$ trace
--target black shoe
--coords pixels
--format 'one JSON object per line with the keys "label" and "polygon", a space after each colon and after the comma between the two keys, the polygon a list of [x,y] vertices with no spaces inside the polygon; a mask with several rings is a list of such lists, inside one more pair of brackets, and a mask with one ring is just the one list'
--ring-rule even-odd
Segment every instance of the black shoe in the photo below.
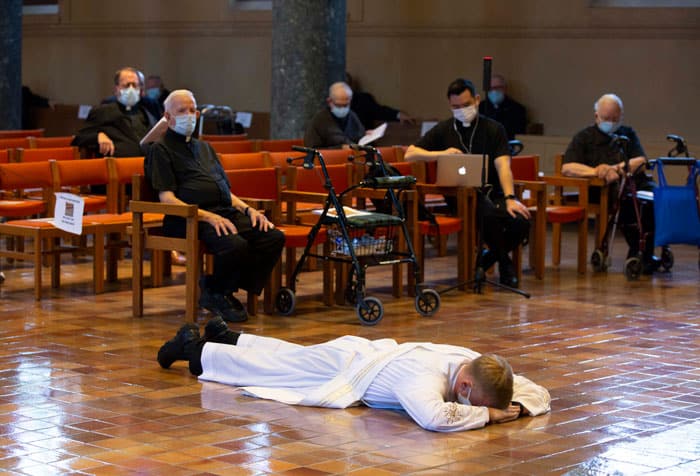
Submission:
{"label": "black shoe", "polygon": [[180,328],[174,338],[166,342],[159,350],[157,357],[158,362],[162,368],[167,369],[177,360],[188,360],[185,351],[185,346],[190,342],[200,339],[200,335],[198,326],[189,322]]}
{"label": "black shoe", "polygon": [[643,260],[643,264],[642,273],[645,275],[650,275],[659,270],[662,264],[661,259],[657,257],[652,255],[652,256]]}
{"label": "black shoe", "polygon": [[222,293],[212,292],[209,288],[205,286],[203,280],[200,280],[200,284],[201,292],[199,300],[199,306],[222,318],[224,320],[230,322],[243,322],[247,320],[247,312],[240,302],[232,296],[227,296]]}
{"label": "black shoe", "polygon": [[225,321],[220,316],[213,316],[205,326],[205,340],[208,342],[212,342],[232,345],[236,345],[238,339],[241,334],[231,331]]}
{"label": "black shoe", "polygon": [[499,263],[499,282],[503,285],[514,288],[518,287],[519,283],[515,269],[513,263],[509,257],[505,256]]}
{"label": "black shoe", "polygon": [[497,259],[496,254],[492,251],[488,249],[482,250],[481,262],[480,264],[485,273],[496,263]]}
{"label": "black shoe", "polygon": [[201,375],[203,373],[203,369],[201,361],[201,356],[206,340],[199,338],[187,342],[184,347],[184,354],[189,363],[189,370],[192,375],[197,376]]}

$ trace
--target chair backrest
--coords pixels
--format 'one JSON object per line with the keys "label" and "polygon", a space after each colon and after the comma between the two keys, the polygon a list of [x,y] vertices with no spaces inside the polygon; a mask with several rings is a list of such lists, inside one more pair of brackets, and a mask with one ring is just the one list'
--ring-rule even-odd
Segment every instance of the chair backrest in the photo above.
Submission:
{"label": "chair backrest", "polygon": [[12,155],[13,149],[0,149],[0,163],[8,163],[11,161],[13,154]]}
{"label": "chair backrest", "polygon": [[417,183],[425,183],[426,177],[426,161],[416,161],[414,162],[392,162],[390,165],[400,172],[403,175],[410,175],[416,178]]}
{"label": "chair backrest", "polygon": [[20,163],[14,163],[0,164],[0,190],[10,192],[19,198],[23,198],[25,190],[35,190],[40,189],[42,193],[42,197],[47,203],[47,208],[52,215],[53,196],[52,192],[53,182],[50,164],[47,162]]}
{"label": "chair backrest", "polygon": [[106,158],[96,158],[92,159],[84,159],[79,161],[69,160],[50,160],[54,183],[54,190],[57,191],[64,187],[76,187],[94,185],[105,185],[109,183],[108,163]]}
{"label": "chair backrest", "polygon": [[557,175],[561,175],[561,171],[563,163],[564,154],[556,154],[554,157],[554,174]]}
{"label": "chair backrest", "polygon": [[0,130],[0,138],[18,138],[37,137],[41,137],[44,135],[45,129],[42,128],[38,129],[31,129],[9,130]]}
{"label": "chair backrest", "polygon": [[108,198],[108,213],[120,213],[126,211],[128,202],[127,189],[126,185],[132,185],[132,180],[134,175],[144,175],[144,157],[123,157],[117,158],[111,157],[107,159],[109,175],[109,184],[107,188]]}
{"label": "chair backrest", "polygon": [[391,163],[403,161],[404,153],[404,149],[399,146],[383,146],[376,148],[381,154],[384,161],[388,163]]}
{"label": "chair backrest", "polygon": [[[282,176],[286,178],[287,171],[290,166],[287,160],[288,158],[292,158],[296,159],[304,157],[306,155],[302,152],[291,151],[289,152],[268,152],[269,162],[270,166],[276,166],[280,167],[281,172]],[[285,179],[283,178],[283,184]]]}
{"label": "chair backrest", "polygon": [[32,138],[32,142],[34,147],[39,148],[45,148],[66,147],[70,146],[75,136],[62,136],[58,137],[36,137]]}
{"label": "chair backrest", "polygon": [[229,141],[244,140],[248,139],[247,134],[242,134],[221,135],[215,134],[202,134],[199,138],[200,140],[205,141],[211,142],[216,141]]}
{"label": "chair backrest", "polygon": [[22,137],[12,138],[0,138],[0,149],[28,148],[32,147],[32,142],[31,138]]}
{"label": "chair backrest", "polygon": [[18,148],[16,154],[16,160],[19,162],[35,162],[53,160],[75,160],[79,159],[79,151],[77,147],[70,146],[68,147],[44,148],[36,149],[28,149]]}
{"label": "chair backrest", "polygon": [[238,140],[236,141],[209,141],[209,143],[215,151],[219,154],[244,153],[255,152],[255,143],[250,140]]}
{"label": "chair backrest", "polygon": [[324,160],[327,165],[338,164],[345,164],[349,162],[348,158],[356,153],[350,149],[319,149],[319,151],[323,157]]}
{"label": "chair backrest", "polygon": [[[326,194],[329,192],[324,187],[325,180],[320,166],[316,166],[312,169],[306,169],[302,167],[289,167],[287,175],[287,189],[300,191]],[[349,163],[339,164],[327,165],[327,170],[332,184],[337,194],[348,188],[354,182],[353,169],[353,165]]]}
{"label": "chair backrest", "polygon": [[265,152],[251,152],[249,153],[225,154],[219,154],[218,156],[224,170],[262,168],[270,166],[268,154]]}
{"label": "chair backrest", "polygon": [[276,201],[278,204],[280,200],[281,184],[280,178],[281,174],[279,167],[269,167],[265,168],[247,169],[225,170],[233,193],[240,198],[245,198],[271,200]]}
{"label": "chair backrest", "polygon": [[520,155],[512,157],[511,162],[511,169],[514,180],[535,181],[539,180],[539,155]]}
{"label": "chair backrest", "polygon": [[257,141],[257,150],[263,151],[274,152],[283,152],[292,151],[292,146],[296,145],[300,146],[304,145],[302,137],[297,139],[281,139],[261,140]]}

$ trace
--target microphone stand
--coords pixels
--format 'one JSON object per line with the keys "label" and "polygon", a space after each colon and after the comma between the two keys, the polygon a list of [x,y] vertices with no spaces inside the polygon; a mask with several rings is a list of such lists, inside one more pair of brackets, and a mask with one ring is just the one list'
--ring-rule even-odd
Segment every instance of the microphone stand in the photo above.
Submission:
{"label": "microphone stand", "polygon": [[[475,293],[482,294],[482,287],[486,284],[517,294],[529,299],[531,295],[523,290],[505,285],[499,282],[487,279],[483,263],[484,231],[484,208],[483,204],[490,186],[486,180],[486,173],[488,164],[485,150],[482,154],[482,161],[481,182],[479,190],[477,192],[477,233],[478,237],[475,264],[474,278],[465,282],[454,285],[440,291],[439,294],[445,293],[457,288],[467,285],[471,285]],[[510,141],[509,144],[511,155],[517,155],[523,148],[521,141]],[[464,222],[463,226],[468,226]]]}

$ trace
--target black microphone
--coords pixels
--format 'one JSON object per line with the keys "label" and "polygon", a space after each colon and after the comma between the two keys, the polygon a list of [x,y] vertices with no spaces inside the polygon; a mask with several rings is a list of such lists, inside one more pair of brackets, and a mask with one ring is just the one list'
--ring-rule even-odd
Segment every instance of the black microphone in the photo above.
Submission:
{"label": "black microphone", "polygon": [[[302,167],[306,169],[314,169],[314,157],[318,154],[317,150],[312,148],[295,145],[293,145],[292,150],[303,152],[307,155],[303,158],[303,163]],[[291,164],[295,160],[292,158],[287,158],[287,162]]]}
{"label": "black microphone", "polygon": [[490,56],[485,56],[483,59],[483,90],[485,94],[490,90],[492,63],[493,58]]}

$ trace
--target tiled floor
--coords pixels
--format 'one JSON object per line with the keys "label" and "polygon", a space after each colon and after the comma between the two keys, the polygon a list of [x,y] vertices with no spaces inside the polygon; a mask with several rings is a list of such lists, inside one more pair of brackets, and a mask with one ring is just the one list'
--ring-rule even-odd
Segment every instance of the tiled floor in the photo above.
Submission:
{"label": "tiled floor", "polygon": [[[369,290],[385,304],[385,319],[374,327],[361,326],[351,307],[325,308],[318,303],[318,274],[301,275],[298,310],[294,317],[259,315],[240,327],[246,331],[310,344],[345,334],[458,344],[505,355],[517,371],[548,388],[553,398],[551,414],[457,434],[442,434],[423,431],[401,413],[363,408],[332,410],[296,407],[244,397],[236,389],[216,384],[201,384],[189,374],[184,362],[162,371],[154,360],[158,348],[183,323],[181,285],[146,291],[146,318],[131,318],[128,260],[121,267],[122,280],[100,296],[90,294],[91,263],[65,264],[62,289],[49,291],[41,303],[33,301],[31,268],[4,268],[8,279],[0,288],[2,319],[0,334],[0,470],[7,474],[216,474],[355,475],[452,474],[516,475],[699,474],[700,470],[700,278],[696,248],[677,245],[674,272],[628,283],[622,275],[619,257],[607,274],[576,277],[573,250],[566,250],[561,270],[549,269],[543,282],[526,273],[522,286],[533,294],[531,299],[487,288],[483,295],[453,291],[444,295],[439,313],[433,318],[418,317],[411,298],[393,299],[382,285],[387,280],[386,268],[369,269]],[[453,257],[428,259],[428,279],[443,287],[454,273]]]}

